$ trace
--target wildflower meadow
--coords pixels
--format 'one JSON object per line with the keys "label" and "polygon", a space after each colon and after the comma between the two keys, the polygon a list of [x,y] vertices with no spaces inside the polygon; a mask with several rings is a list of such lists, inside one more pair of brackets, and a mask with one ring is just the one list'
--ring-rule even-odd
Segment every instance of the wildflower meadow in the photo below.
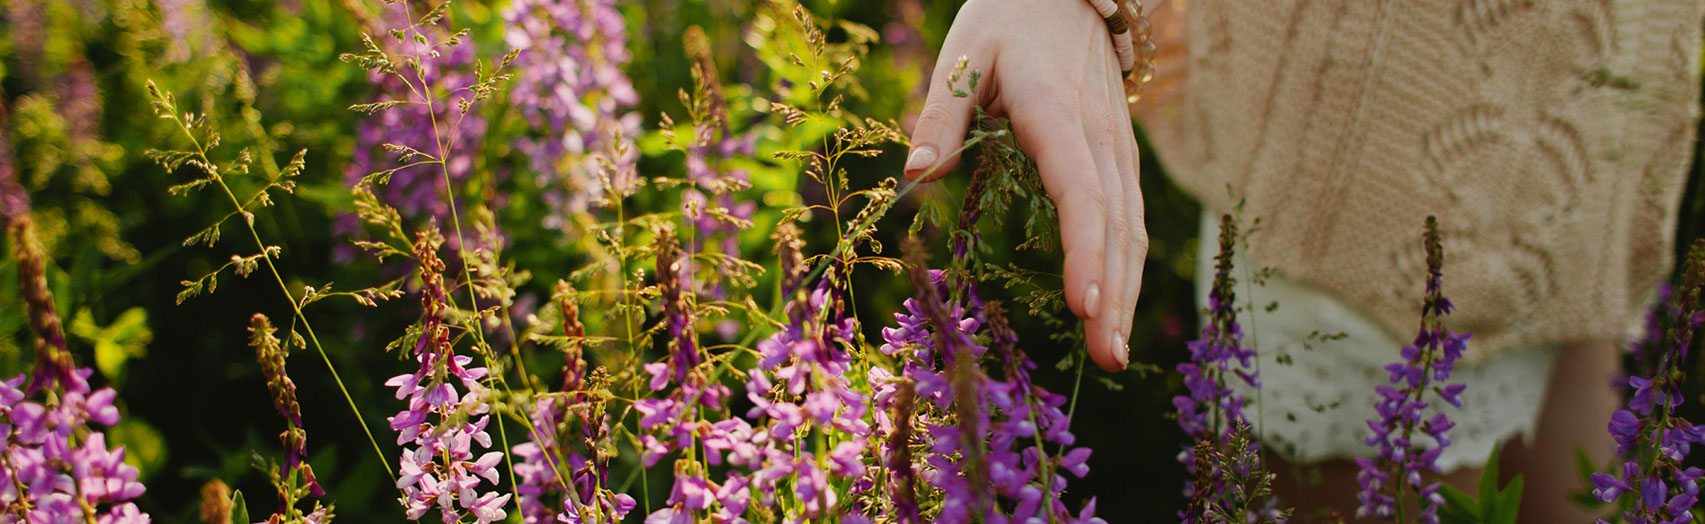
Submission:
{"label": "wildflower meadow", "polygon": [[[1081,321],[1066,307],[1057,210],[1010,122],[978,109],[958,166],[935,181],[908,180],[900,170],[933,65],[958,3],[914,0],[8,0],[0,23],[0,389],[0,523],[160,522],[727,523],[1518,522],[1524,479],[1488,467],[1475,486],[1454,486],[1438,473],[1469,386],[1452,375],[1477,345],[1472,332],[1452,322],[1451,215],[1412,224],[1414,327],[1406,346],[1371,349],[1388,356],[1380,381],[1357,400],[1377,414],[1356,428],[1366,447],[1354,467],[1353,512],[1303,513],[1275,487],[1320,475],[1281,459],[1246,409],[1261,396],[1261,315],[1288,305],[1249,298],[1274,273],[1241,257],[1264,220],[1236,209],[1215,218],[1217,238],[1200,238],[1202,207],[1169,182],[1154,157],[1141,159],[1150,246],[1137,308],[1127,370],[1107,373],[1088,361]],[[1675,233],[1674,273],[1623,345],[1622,406],[1603,426],[1617,444],[1614,461],[1578,460],[1578,504],[1615,523],[1689,522],[1699,516],[1705,437],[1700,331],[1705,314],[1705,179],[1693,167]],[[969,92],[987,77],[960,59],[949,80]],[[1205,298],[1197,302],[1198,252],[1216,252]]]}

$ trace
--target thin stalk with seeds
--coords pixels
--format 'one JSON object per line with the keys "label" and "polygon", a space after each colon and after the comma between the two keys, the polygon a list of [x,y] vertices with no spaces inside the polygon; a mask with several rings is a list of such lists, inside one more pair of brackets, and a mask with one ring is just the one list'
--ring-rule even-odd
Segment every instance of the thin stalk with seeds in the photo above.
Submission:
{"label": "thin stalk with seeds", "polygon": [[279,290],[285,297],[290,306],[295,321],[301,323],[309,341],[321,358],[327,369],[388,475],[394,480],[396,476],[377,441],[323,346],[303,311],[298,299],[284,282],[268,251],[268,246],[261,238],[253,223],[252,215],[231,189],[215,163],[208,156],[208,149],[192,130],[190,124],[180,117],[174,98],[160,90],[151,79],[145,84],[154,101],[156,114],[165,119],[171,120],[190,142],[194,148],[195,159],[200,161],[200,167],[221,190],[238,215],[242,216],[244,226],[253,242],[263,255],[262,259]]}

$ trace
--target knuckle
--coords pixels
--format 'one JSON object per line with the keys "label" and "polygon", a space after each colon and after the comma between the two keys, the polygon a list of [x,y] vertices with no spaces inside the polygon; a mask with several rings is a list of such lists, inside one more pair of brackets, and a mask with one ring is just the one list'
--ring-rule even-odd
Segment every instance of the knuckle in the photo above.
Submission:
{"label": "knuckle", "polygon": [[1091,268],[1092,275],[1085,276],[1096,276],[1100,273],[1108,247],[1103,236],[1091,229],[1076,228],[1062,234],[1061,241],[1069,265],[1070,259],[1078,258],[1084,268]]}
{"label": "knuckle", "polygon": [[918,116],[913,134],[927,132],[944,126],[950,121],[951,113],[944,103],[933,100],[925,104]]}
{"label": "knuckle", "polygon": [[1097,183],[1092,179],[1074,179],[1063,181],[1058,185],[1062,187],[1054,199],[1057,214],[1064,215],[1071,213],[1071,209],[1077,206],[1089,206],[1103,214],[1107,213],[1106,196]]}
{"label": "knuckle", "polygon": [[1142,258],[1146,258],[1148,254],[1150,246],[1150,237],[1145,227],[1134,227],[1130,233],[1130,247]]}
{"label": "knuckle", "polygon": [[1095,131],[1095,136],[1101,138],[1103,143],[1112,144],[1115,139],[1123,139],[1125,135],[1129,133],[1129,117],[1121,114],[1116,114],[1113,110],[1101,108],[1092,108],[1085,112],[1088,116],[1087,128]]}
{"label": "knuckle", "polygon": [[1122,220],[1110,220],[1108,224],[1108,235],[1114,244],[1113,248],[1118,251],[1126,251],[1135,245],[1135,238],[1128,223]]}

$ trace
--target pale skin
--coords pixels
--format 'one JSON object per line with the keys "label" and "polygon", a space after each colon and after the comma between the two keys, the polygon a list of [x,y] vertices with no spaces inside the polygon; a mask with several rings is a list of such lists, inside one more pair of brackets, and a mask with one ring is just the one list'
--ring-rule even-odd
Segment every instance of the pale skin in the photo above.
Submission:
{"label": "pale skin", "polygon": [[[1066,302],[1071,311],[1083,320],[1089,355],[1103,370],[1120,371],[1128,367],[1130,330],[1148,246],[1138,174],[1137,148],[1116,57],[1103,22],[1084,0],[971,0],[962,6],[945,40],[925,104],[917,120],[905,169],[909,179],[946,173],[957,161],[975,104],[1012,121],[1021,147],[1037,162],[1045,189],[1057,206],[1061,226]],[[958,57],[965,57],[969,69],[984,72],[976,92],[965,98],[955,96],[948,78]]]}
{"label": "pale skin", "polygon": [[[939,55],[925,104],[915,126],[905,168],[907,178],[931,180],[952,170],[976,105],[1011,120],[1021,147],[1036,160],[1044,186],[1060,214],[1066,301],[1071,311],[1083,320],[1089,356],[1102,368],[1113,373],[1128,367],[1130,333],[1148,247],[1139,177],[1138,152],[1117,60],[1103,22],[1086,0],[967,0],[956,15]],[[1523,474],[1527,479],[1521,522],[1582,522],[1593,517],[1565,500],[1580,487],[1573,465],[1575,450],[1584,450],[1600,464],[1609,459],[1613,445],[1604,427],[1619,400],[1609,381],[1617,366],[1615,347],[1609,342],[1567,344],[1559,355],[1533,444],[1509,442],[1500,468],[1505,475]],[[1272,464],[1271,470],[1279,474],[1278,493],[1304,522],[1333,511],[1346,517],[1355,515],[1355,467],[1346,461],[1310,465]],[[1182,1],[1150,13],[1160,54],[1155,81],[1144,90],[1145,100],[1165,100],[1185,84]],[[984,72],[977,90],[967,98],[956,97],[947,77],[962,56],[969,69]],[[1473,493],[1479,468],[1457,470],[1441,479]],[[1305,484],[1295,481],[1301,469],[1318,469],[1319,482]],[[1165,0],[1150,0],[1151,8]]]}

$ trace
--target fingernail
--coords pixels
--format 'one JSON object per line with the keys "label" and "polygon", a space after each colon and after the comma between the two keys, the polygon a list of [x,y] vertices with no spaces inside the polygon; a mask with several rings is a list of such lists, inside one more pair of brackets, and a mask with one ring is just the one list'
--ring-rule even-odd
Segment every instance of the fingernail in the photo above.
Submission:
{"label": "fingernail", "polygon": [[937,159],[937,154],[932,146],[920,146],[909,155],[904,167],[904,172],[911,173],[920,171],[929,167],[935,163]]}
{"label": "fingernail", "polygon": [[1099,288],[1097,284],[1091,283],[1086,287],[1084,297],[1084,304],[1085,312],[1091,317],[1097,316],[1099,309]]}
{"label": "fingernail", "polygon": [[1124,336],[1115,330],[1113,335],[1114,345],[1112,349],[1117,363],[1123,368],[1128,368],[1129,364],[1129,355],[1130,349]]}

